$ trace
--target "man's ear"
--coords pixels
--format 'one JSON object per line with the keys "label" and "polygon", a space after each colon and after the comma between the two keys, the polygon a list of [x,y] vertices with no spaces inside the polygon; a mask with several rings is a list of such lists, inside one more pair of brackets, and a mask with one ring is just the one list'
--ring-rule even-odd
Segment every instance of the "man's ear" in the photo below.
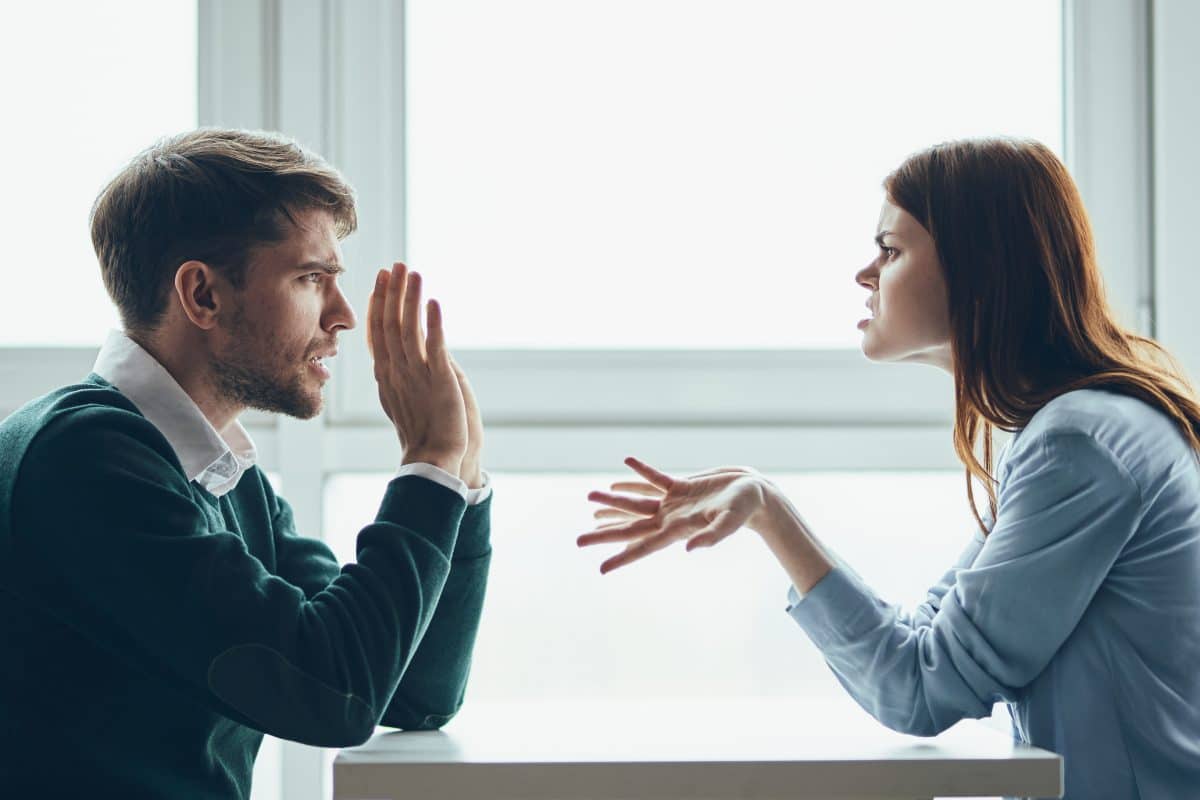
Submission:
{"label": "man's ear", "polygon": [[190,260],[181,264],[177,270],[174,281],[174,291],[184,313],[193,324],[204,330],[211,330],[217,323],[217,317],[222,311],[224,305],[229,305],[229,284],[221,279],[210,265],[200,261]]}

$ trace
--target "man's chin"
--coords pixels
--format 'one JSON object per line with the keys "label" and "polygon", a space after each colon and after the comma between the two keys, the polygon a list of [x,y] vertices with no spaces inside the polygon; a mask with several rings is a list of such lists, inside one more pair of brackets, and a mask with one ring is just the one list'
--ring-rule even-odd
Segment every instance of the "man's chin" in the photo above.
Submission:
{"label": "man's chin", "polygon": [[247,403],[251,407],[269,413],[280,414],[298,419],[305,420],[313,419],[322,412],[324,405],[324,398],[320,388],[308,391],[302,391],[297,386],[295,391],[274,394],[257,398],[257,402]]}
{"label": "man's chin", "polygon": [[284,413],[295,418],[303,420],[309,420],[315,418],[322,412],[324,405],[324,397],[320,388],[313,393],[304,395],[303,399],[299,402],[289,411]]}

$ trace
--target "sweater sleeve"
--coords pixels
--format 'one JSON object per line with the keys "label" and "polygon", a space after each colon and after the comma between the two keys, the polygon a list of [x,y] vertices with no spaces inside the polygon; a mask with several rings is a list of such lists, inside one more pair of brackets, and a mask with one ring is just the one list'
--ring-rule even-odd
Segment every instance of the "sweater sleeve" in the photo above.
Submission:
{"label": "sweater sleeve", "polygon": [[482,611],[490,562],[490,520],[491,496],[481,503],[467,507],[460,528],[449,577],[432,620],[381,721],[382,725],[411,730],[427,730],[439,728],[451,719],[462,706],[471,664],[473,649]]}
{"label": "sweater sleeve", "polygon": [[1139,522],[1142,507],[1140,490],[1123,465],[1090,436],[1072,432],[1050,432],[1012,453],[994,527],[971,565],[948,573],[939,599],[910,617],[879,599],[860,579],[840,567],[828,573],[789,613],[822,652],[838,679],[864,709],[892,729],[919,735],[934,735],[965,717],[985,717],[996,700],[1010,700],[1042,671],[1072,631]]}
{"label": "sweater sleeve", "polygon": [[342,571],[334,553],[324,541],[303,536],[297,532],[291,507],[283,497],[271,496],[277,509],[273,515],[271,523],[276,563],[275,572],[279,577],[301,589],[309,600],[326,588]]}
{"label": "sweater sleeve", "polygon": [[346,566],[326,587],[311,594],[267,571],[235,533],[217,528],[194,497],[168,444],[143,416],[92,405],[60,416],[45,426],[24,456],[14,491],[13,528],[23,568],[14,585],[24,596],[82,634],[221,714],[266,733],[318,746],[344,746],[365,742],[378,723],[432,617],[448,574],[465,502],[453,492],[419,478],[398,478],[390,483],[376,521],[358,534],[357,563]]}
{"label": "sweater sleeve", "polygon": [[[451,719],[462,705],[483,604],[490,561],[490,517],[491,495],[482,502],[467,507],[461,522],[448,577],[431,620],[381,720],[381,724],[396,728],[425,730],[439,728]],[[290,506],[282,497],[275,497],[278,510],[273,521],[278,573],[281,577],[301,587],[310,598],[336,577],[340,569],[334,555],[324,543],[297,535]]]}

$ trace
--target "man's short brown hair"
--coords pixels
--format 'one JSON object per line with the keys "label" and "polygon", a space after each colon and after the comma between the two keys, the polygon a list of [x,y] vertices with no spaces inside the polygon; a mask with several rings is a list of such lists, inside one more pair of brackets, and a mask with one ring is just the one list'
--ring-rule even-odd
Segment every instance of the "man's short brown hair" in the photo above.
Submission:
{"label": "man's short brown hair", "polygon": [[135,157],[101,192],[91,211],[91,235],[105,285],[128,331],[151,331],[161,321],[177,267],[188,260],[204,261],[220,271],[237,289],[243,286],[251,249],[284,239],[298,212],[318,209],[331,213],[338,238],[348,236],[357,226],[353,190],[333,167],[287,138],[271,133],[209,128],[196,130],[164,139]]}

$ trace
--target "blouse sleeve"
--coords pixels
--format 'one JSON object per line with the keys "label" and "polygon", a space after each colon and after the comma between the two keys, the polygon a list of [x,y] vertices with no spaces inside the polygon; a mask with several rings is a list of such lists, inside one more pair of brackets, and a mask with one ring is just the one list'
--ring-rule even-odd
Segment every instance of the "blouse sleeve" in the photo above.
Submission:
{"label": "blouse sleeve", "polygon": [[986,717],[995,701],[1010,699],[1041,672],[1073,630],[1139,522],[1143,505],[1139,488],[1127,470],[1095,439],[1079,432],[1051,430],[1010,453],[1007,476],[1001,488],[996,522],[974,561],[967,568],[951,570],[943,579],[946,588],[931,590],[931,599],[912,616],[878,598],[859,577],[839,565],[788,611],[823,653],[834,674],[861,706],[887,726],[910,734],[935,735],[964,717]]}

